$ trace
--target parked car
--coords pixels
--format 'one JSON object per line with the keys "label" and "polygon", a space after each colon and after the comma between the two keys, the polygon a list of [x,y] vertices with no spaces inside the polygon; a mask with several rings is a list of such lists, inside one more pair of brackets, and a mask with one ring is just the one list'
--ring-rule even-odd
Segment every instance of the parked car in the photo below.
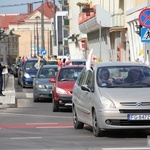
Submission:
{"label": "parked car", "polygon": [[150,128],[150,93],[149,95],[150,87],[150,69],[147,65],[138,63],[123,63],[119,62],[117,63],[113,62],[107,63],[102,62],[100,63],[93,63],[91,70],[85,67],[82,71],[75,84],[73,90],[72,101],[73,117],[74,129],[82,129],[85,124],[92,126],[93,130],[94,136],[104,136],[107,130],[124,129],[137,129],[141,130]]}
{"label": "parked car", "polygon": [[52,91],[52,96],[53,108],[53,112],[56,112],[63,108],[70,109],[72,108],[72,100],[71,102],[72,96],[72,92],[74,84],[77,78],[84,67],[85,66],[79,65],[68,65],[66,66],[62,66],[58,71],[56,78],[50,78],[50,82],[54,83],[54,85]]}
{"label": "parked car", "polygon": [[[22,61],[18,71],[18,84],[19,84],[23,87],[33,87],[33,77],[34,79],[38,70],[36,67],[37,61],[38,63],[38,58],[30,58],[25,61]],[[45,63],[46,65],[46,60],[42,59],[40,61],[40,66],[44,65]]]}
{"label": "parked car", "polygon": [[42,65],[38,71],[35,78],[34,77],[33,84],[33,101],[35,102],[47,99],[51,102],[52,100],[52,89],[53,83],[49,82],[49,79],[50,77],[55,78],[58,70],[58,65]]}
{"label": "parked car", "polygon": [[14,64],[13,63],[13,67],[12,74],[15,76],[13,77],[18,77],[18,70],[21,62],[21,58],[18,58]]}

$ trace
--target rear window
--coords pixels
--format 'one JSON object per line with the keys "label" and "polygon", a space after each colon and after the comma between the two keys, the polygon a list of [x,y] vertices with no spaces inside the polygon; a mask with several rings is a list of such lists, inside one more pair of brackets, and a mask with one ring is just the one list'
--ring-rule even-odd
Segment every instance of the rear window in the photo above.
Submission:
{"label": "rear window", "polygon": [[68,80],[76,81],[77,78],[81,72],[83,68],[63,68],[65,69],[61,69],[58,80],[61,81],[70,81]]}
{"label": "rear window", "polygon": [[87,63],[84,61],[72,61],[72,65],[85,65]]}
{"label": "rear window", "polygon": [[[35,65],[38,61],[26,61],[26,62],[24,67],[26,71],[33,70],[37,70],[37,69]],[[45,64],[47,62],[43,61],[42,62],[41,60],[39,65],[41,66]]]}

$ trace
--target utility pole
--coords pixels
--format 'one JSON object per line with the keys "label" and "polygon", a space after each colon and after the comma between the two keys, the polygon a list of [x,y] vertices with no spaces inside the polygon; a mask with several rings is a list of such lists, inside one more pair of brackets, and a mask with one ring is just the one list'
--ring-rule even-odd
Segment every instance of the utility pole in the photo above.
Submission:
{"label": "utility pole", "polygon": [[53,44],[54,42],[53,46],[56,46],[56,17],[55,19],[56,9],[55,0],[53,0],[53,20],[54,18],[53,27],[54,27],[53,32],[54,36],[53,34],[54,38],[52,39],[54,40]]}
{"label": "utility pole", "polygon": [[42,49],[46,50],[45,49],[45,43],[44,30],[44,11],[43,0],[42,0],[41,9],[41,39],[42,37],[41,41],[42,39],[41,45]]}

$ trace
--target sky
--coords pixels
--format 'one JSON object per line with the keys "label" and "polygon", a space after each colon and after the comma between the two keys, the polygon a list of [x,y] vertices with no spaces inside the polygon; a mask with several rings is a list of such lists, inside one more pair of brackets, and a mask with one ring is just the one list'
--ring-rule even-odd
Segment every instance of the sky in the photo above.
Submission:
{"label": "sky", "polygon": [[[26,4],[28,3],[32,3],[33,1],[33,10],[34,10],[40,6],[41,4],[41,2],[42,0],[4,0],[0,0],[0,14],[14,14],[23,13],[27,13],[27,11],[28,9]],[[59,7],[59,3],[58,0],[55,0],[56,5]],[[51,2],[50,1],[54,2],[52,1],[54,0],[48,0],[47,1]],[[42,1],[46,1],[46,0],[44,0]]]}

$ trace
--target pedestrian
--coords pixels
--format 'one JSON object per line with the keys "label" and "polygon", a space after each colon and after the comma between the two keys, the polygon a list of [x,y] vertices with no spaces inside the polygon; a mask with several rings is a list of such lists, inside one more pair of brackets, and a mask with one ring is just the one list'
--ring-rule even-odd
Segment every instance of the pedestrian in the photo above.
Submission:
{"label": "pedestrian", "polygon": [[3,69],[7,68],[7,65],[3,66],[0,62],[0,96],[6,96],[2,93],[3,83],[3,73],[2,75]]}

